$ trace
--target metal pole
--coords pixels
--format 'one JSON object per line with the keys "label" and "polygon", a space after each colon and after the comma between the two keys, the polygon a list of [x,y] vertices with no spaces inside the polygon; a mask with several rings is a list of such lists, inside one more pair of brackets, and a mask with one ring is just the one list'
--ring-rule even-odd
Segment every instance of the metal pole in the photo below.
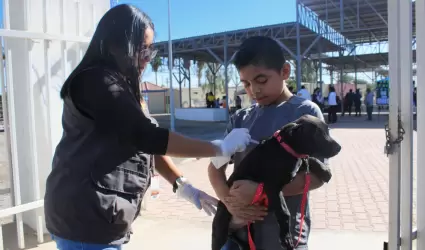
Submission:
{"label": "metal pole", "polygon": [[[417,57],[416,55],[417,73],[417,95],[421,98],[417,98],[417,128],[425,128],[425,60],[425,0],[416,0],[416,49]],[[417,249],[425,249],[425,181],[417,181],[417,245]],[[418,152],[424,152],[425,148],[425,129],[417,129],[417,148]],[[425,177],[425,168],[421,167],[417,167],[417,180],[423,180]],[[423,166],[425,162],[425,154],[421,153],[417,155],[417,166]]]}
{"label": "metal pole", "polygon": [[319,46],[319,79],[320,83],[319,84],[320,88],[320,92],[323,97],[323,72],[322,55],[322,45],[320,41]]}
{"label": "metal pole", "polygon": [[191,97],[191,79],[190,66],[188,69],[188,80],[189,96],[189,108],[192,108]]}
{"label": "metal pole", "polygon": [[172,73],[173,65],[172,45],[171,34],[171,5],[170,0],[168,0],[168,49],[169,75],[169,85],[170,105],[170,127],[171,131],[175,131],[175,123],[174,102],[174,95],[173,86],[172,81],[173,83],[173,77]]}
{"label": "metal pole", "polygon": [[229,121],[229,109],[230,111],[229,104],[229,97],[228,81],[229,83],[228,76],[228,43],[227,36],[225,36],[224,43],[224,56],[223,54],[224,60],[224,65],[225,83],[226,101],[225,99],[226,105],[226,120]]}
{"label": "metal pole", "polygon": [[297,46],[296,51],[297,49],[296,60],[296,72],[297,86],[297,90],[298,92],[301,88],[301,58],[300,31],[300,21],[299,4],[299,0],[296,0],[296,32],[297,42]]}
{"label": "metal pole", "polygon": [[344,114],[344,89],[343,74],[343,70],[345,67],[346,66],[341,66],[340,73],[340,93],[341,97],[340,95],[341,107],[341,116],[345,115]]}
{"label": "metal pole", "polygon": [[340,6],[340,32],[343,32],[344,30],[344,1],[342,0],[340,0],[340,4],[339,2]]}
{"label": "metal pole", "polygon": [[401,197],[400,195],[401,203],[401,230],[400,234],[401,240],[401,250],[412,250],[412,238],[413,186],[413,110],[412,57],[412,1],[399,1],[400,5],[399,12],[400,10],[400,61],[400,83],[406,83],[402,88],[400,85],[401,115],[401,121],[404,127],[405,131],[404,139],[401,143],[401,170]]}
{"label": "metal pole", "polygon": [[[388,19],[391,29],[388,29],[389,37],[389,85],[390,91],[389,102],[390,106],[389,113],[389,132],[392,139],[398,138],[398,120],[400,97],[399,93],[400,89],[399,82],[400,84],[400,42],[399,11],[399,0],[388,0]],[[400,226],[400,149],[396,144],[393,153],[389,155],[389,225],[388,246],[388,250],[399,250]]]}
{"label": "metal pole", "polygon": [[[354,82],[355,86],[355,90],[353,91],[357,90],[357,82],[358,80],[357,75],[358,77],[357,70],[357,66],[355,66],[355,81]],[[373,79],[372,80],[374,83]]]}

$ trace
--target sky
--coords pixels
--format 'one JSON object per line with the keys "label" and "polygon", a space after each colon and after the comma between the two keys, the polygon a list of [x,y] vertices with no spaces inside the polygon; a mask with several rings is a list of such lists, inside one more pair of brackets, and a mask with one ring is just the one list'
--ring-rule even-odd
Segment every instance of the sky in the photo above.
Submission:
{"label": "sky", "polygon": [[[212,0],[171,0],[171,38],[175,39],[228,31],[247,28],[281,23],[292,22],[296,20],[295,0]],[[111,2],[126,3],[133,4],[148,14],[154,22],[156,35],[155,40],[160,41],[168,40],[168,0],[111,0]],[[148,68],[143,77],[144,81],[156,82],[155,74]],[[169,76],[167,72],[163,73],[158,73],[158,85],[167,84]],[[2,26],[3,14],[3,0],[0,0],[0,26]],[[324,69],[323,74],[324,82],[330,83],[330,77]],[[197,77],[192,76],[192,85],[197,85]],[[369,78],[359,74],[358,78]],[[174,81],[174,87],[178,84]]]}
{"label": "sky", "polygon": [[[172,39],[174,39],[227,31],[258,26],[296,21],[295,0],[226,0],[171,0]],[[168,0],[120,0],[119,3],[130,3],[135,5],[147,13],[152,19],[155,25],[157,41],[168,40]]]}
{"label": "sky", "polygon": [[[175,39],[228,31],[247,28],[282,23],[291,22],[296,21],[295,0],[226,0],[171,0],[171,38]],[[129,3],[135,5],[147,13],[152,19],[155,25],[156,35],[155,41],[161,41],[168,40],[168,0],[122,0],[118,3]],[[169,76],[167,72],[163,73],[158,73],[158,85],[167,84]],[[146,81],[155,82],[155,74],[148,68],[142,79]],[[192,84],[197,86],[197,77],[192,76]],[[173,86],[178,86],[174,80]]]}
{"label": "sky", "polygon": [[[196,36],[259,26],[269,25],[296,21],[296,1],[294,0],[228,0],[171,0],[171,38],[176,39]],[[117,0],[121,3],[129,3],[135,5],[147,13],[152,19],[155,25],[156,33],[155,41],[161,41],[168,40],[168,0]],[[168,85],[168,80],[169,76],[167,72],[158,73],[158,85]],[[156,82],[155,74],[148,68],[144,74],[143,79],[145,81]],[[370,73],[358,73],[358,77],[371,82],[372,77]],[[330,83],[330,77],[327,71],[323,69],[323,76],[322,78],[325,83]],[[198,85],[197,78],[193,75],[191,78],[193,87]],[[370,48],[366,48],[366,51],[360,53],[368,52],[373,53]],[[173,87],[177,87],[178,84],[174,80]],[[229,85],[234,84],[231,79]]]}

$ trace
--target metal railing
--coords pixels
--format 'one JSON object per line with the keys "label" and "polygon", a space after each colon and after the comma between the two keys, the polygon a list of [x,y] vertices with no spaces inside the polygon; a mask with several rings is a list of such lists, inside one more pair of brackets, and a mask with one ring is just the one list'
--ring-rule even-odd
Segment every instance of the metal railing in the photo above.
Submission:
{"label": "metal railing", "polygon": [[[61,44],[60,64],[62,71],[61,77],[66,78],[67,50],[67,42],[76,43],[74,48],[77,52],[77,60],[79,60],[83,50],[81,45],[89,43],[91,38],[82,35],[83,14],[81,6],[80,0],[74,0],[75,6],[75,24],[76,28],[75,35],[65,34],[65,23],[67,11],[64,5],[70,0],[58,0],[60,15],[60,34],[49,33],[47,28],[51,2],[47,0],[42,0],[43,32],[37,32],[29,31],[30,15],[30,0],[24,0],[22,15],[24,15],[24,30],[12,30],[10,24],[10,5],[15,0],[3,0],[4,24],[4,29],[0,29],[0,36],[4,49],[5,58],[0,56],[0,77],[2,93],[2,107],[5,137],[6,153],[8,164],[11,168],[12,182],[13,186],[11,189],[12,193],[13,207],[0,210],[0,219],[11,216],[15,217],[18,246],[21,249],[25,248],[24,227],[22,213],[35,210],[36,224],[37,243],[44,243],[44,220],[42,208],[44,204],[40,188],[38,157],[39,152],[37,150],[34,102],[34,91],[32,87],[24,90],[30,97],[29,104],[26,108],[30,114],[29,137],[31,152],[29,156],[32,162],[31,167],[32,189],[33,191],[32,196],[35,201],[23,204],[21,198],[21,186],[18,156],[16,122],[17,110],[15,104],[16,84],[13,79],[14,74],[13,67],[21,67],[28,64],[17,61],[12,61],[15,57],[8,45],[8,38],[18,38],[26,41],[25,48],[30,51],[31,43],[38,41],[44,43],[44,70],[45,74],[44,81],[48,97],[51,81],[51,67],[54,65],[49,57],[50,49],[50,43],[54,42]],[[84,4],[91,4],[92,25],[90,32],[92,34],[97,21],[95,4],[100,1],[84,0]],[[50,126],[50,103],[47,97],[47,121],[48,131],[51,131]],[[4,250],[4,244],[2,230],[2,226],[0,223],[0,250]],[[23,74],[29,74],[31,73],[29,68],[23,68]],[[31,65],[31,54],[29,51],[28,60],[30,61],[28,65]]]}
{"label": "metal railing", "polygon": [[[11,216],[20,215],[24,212],[25,212],[42,208],[44,205],[44,200],[39,200],[37,201],[28,203],[1,210],[0,211],[0,219],[5,218]],[[44,241],[44,235],[42,229],[41,231],[37,230],[37,242],[39,243],[43,243]],[[3,235],[2,225],[0,223],[0,250],[4,250],[4,246]],[[21,249],[25,248],[24,236],[19,237],[18,235],[18,244]],[[20,239],[22,239],[22,242],[20,242]],[[41,216],[40,213],[39,216]]]}

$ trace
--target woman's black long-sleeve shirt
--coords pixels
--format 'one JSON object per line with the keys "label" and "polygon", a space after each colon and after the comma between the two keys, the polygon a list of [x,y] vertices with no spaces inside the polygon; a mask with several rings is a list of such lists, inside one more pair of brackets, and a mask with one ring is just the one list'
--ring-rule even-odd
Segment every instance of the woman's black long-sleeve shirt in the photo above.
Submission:
{"label": "woman's black long-sleeve shirt", "polygon": [[100,66],[87,69],[74,76],[69,85],[69,97],[64,98],[64,106],[62,119],[63,129],[63,136],[55,151],[52,171],[47,180],[45,200],[45,213],[47,229],[53,234],[64,239],[97,244],[121,244],[128,241],[131,230],[131,224],[137,216],[142,198],[149,185],[153,159],[152,154],[161,155],[166,154],[169,131],[158,127],[155,121],[141,109],[140,105],[125,78],[114,70]]}

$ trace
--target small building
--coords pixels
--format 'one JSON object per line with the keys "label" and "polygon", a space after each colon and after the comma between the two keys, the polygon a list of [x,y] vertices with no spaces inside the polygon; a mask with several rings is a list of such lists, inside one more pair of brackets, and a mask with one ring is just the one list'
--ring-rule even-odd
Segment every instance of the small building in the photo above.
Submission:
{"label": "small building", "polygon": [[[141,90],[143,98],[145,99],[148,105],[151,114],[160,114],[169,113],[170,99],[169,88],[165,88],[149,82],[143,82],[141,85]],[[179,91],[174,89],[174,102],[175,108],[180,108],[180,98]]]}

